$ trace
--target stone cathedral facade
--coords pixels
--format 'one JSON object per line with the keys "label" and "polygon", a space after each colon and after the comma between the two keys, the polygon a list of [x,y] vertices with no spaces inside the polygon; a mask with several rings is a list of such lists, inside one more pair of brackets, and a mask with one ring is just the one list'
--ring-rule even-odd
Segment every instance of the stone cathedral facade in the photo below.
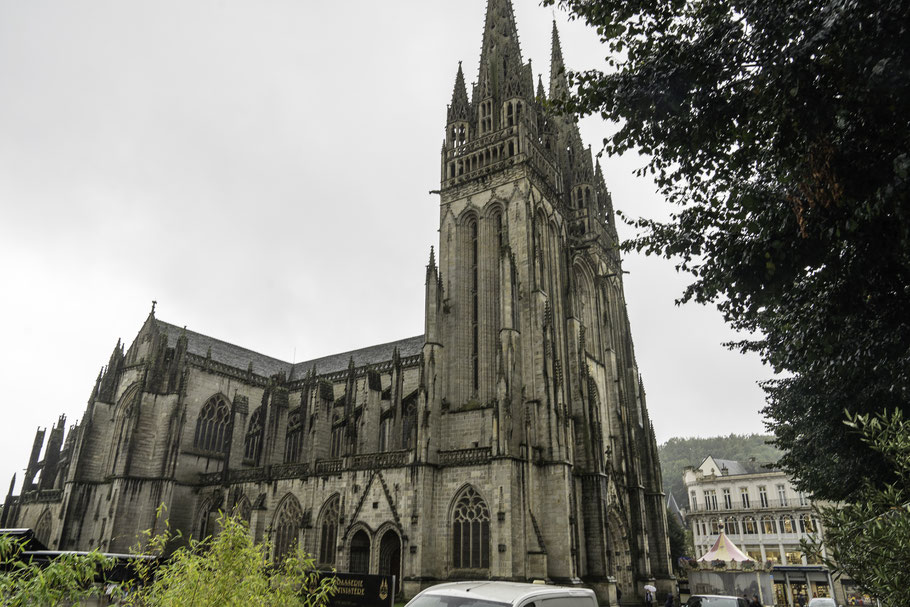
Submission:
{"label": "stone cathedral facade", "polygon": [[157,319],[154,307],[130,345],[117,345],[98,378],[81,421],[65,432],[65,420],[36,436],[20,495],[7,495],[3,526],[31,527],[52,548],[124,552],[136,542],[137,534],[156,525],[155,510],[163,502],[171,526],[198,538],[216,531],[217,512],[230,510],[247,520],[256,540],[269,540],[276,557],[300,544],[322,564],[342,571],[394,573],[407,597],[437,581],[461,579],[545,580],[594,587],[603,603],[636,602],[645,582],[671,588],[667,533],[656,444],[632,347],[611,199],[600,170],[570,117],[549,114],[543,103],[568,91],[555,24],[548,91],[522,59],[510,0],[488,0],[478,78],[468,92],[460,65],[446,119],[440,166],[440,242],[427,267],[425,334],[293,365]]}

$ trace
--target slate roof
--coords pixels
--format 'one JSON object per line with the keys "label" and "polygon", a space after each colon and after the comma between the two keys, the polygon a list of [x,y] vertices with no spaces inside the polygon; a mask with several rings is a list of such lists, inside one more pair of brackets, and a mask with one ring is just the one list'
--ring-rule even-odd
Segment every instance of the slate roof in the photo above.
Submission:
{"label": "slate roof", "polygon": [[[356,367],[375,364],[391,360],[394,347],[398,348],[401,357],[416,355],[420,352],[424,344],[424,334],[395,341],[322,357],[294,364],[279,360],[227,342],[186,329],[187,348],[190,353],[205,357],[210,349],[213,360],[245,371],[252,361],[253,372],[259,375],[269,376],[283,371],[289,379],[297,379],[302,377],[316,365],[317,374],[328,374],[346,369],[352,356]],[[155,319],[159,329],[167,335],[169,346],[174,345],[184,329],[180,327]]]}
{"label": "slate roof", "polygon": [[303,377],[315,364],[318,375],[344,370],[348,367],[349,361],[353,356],[355,366],[359,367],[388,361],[392,359],[393,349],[397,347],[401,357],[406,357],[419,354],[425,342],[424,335],[421,335],[350,351],[327,356],[295,364],[293,377]]}
{"label": "slate roof", "polygon": [[[727,475],[733,476],[738,475],[764,473],[778,470],[772,466],[754,461],[744,461],[724,459],[708,456],[713,458],[718,467],[717,473],[720,474],[722,468],[727,467]],[[702,465],[705,465],[703,460]]]}
{"label": "slate roof", "polygon": [[[251,361],[253,364],[253,372],[259,375],[268,376],[284,371],[286,375],[290,373],[292,365],[288,363],[221,340],[204,335],[187,329],[186,334],[188,342],[187,348],[190,353],[205,357],[210,347],[212,360],[246,371]],[[157,327],[162,331],[166,333],[169,346],[173,347],[184,330],[183,328],[156,319]]]}

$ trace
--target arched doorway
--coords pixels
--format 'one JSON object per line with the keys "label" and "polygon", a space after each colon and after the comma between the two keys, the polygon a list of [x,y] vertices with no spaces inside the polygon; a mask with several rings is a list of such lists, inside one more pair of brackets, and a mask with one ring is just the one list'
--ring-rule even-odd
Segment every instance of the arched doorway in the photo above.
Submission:
{"label": "arched doorway", "polygon": [[370,539],[366,531],[360,528],[354,535],[351,541],[350,548],[350,553],[349,572],[354,573],[365,574],[369,573],[370,549]]}
{"label": "arched doorway", "polygon": [[628,535],[625,531],[626,527],[615,511],[607,512],[609,540],[608,547],[608,553],[610,565],[610,573],[616,580],[617,586],[623,593],[632,592],[629,596],[633,596],[636,588],[633,582],[634,577],[632,569],[632,562]]}
{"label": "arched doorway", "polygon": [[400,594],[401,588],[401,542],[397,533],[393,529],[388,529],[383,535],[380,541],[379,556],[379,575],[394,575],[396,580],[396,592]]}

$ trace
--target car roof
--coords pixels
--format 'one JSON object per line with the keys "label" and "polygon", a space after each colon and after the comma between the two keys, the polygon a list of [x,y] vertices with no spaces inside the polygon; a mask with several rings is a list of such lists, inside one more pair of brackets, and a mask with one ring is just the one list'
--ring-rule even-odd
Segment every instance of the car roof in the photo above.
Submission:
{"label": "car roof", "polygon": [[440,594],[460,596],[467,598],[475,598],[488,601],[506,603],[514,603],[533,596],[550,595],[557,594],[561,595],[588,596],[595,596],[592,590],[584,588],[555,586],[551,585],[498,581],[467,581],[439,584],[426,589],[419,594]]}
{"label": "car roof", "polygon": [[689,596],[692,598],[696,597],[709,598],[729,598],[736,599],[744,597],[740,597],[731,595],[723,595],[701,594],[694,594]]}

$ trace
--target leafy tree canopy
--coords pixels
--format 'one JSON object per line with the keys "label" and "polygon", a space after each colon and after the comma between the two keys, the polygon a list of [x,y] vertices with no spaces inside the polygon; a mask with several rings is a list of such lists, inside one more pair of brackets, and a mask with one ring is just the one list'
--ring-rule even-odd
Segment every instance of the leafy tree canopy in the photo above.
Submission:
{"label": "leafy tree canopy", "polygon": [[676,516],[668,510],[666,511],[667,519],[667,527],[669,543],[670,557],[672,567],[676,570],[679,557],[687,556],[687,542],[686,531]]}
{"label": "leafy tree canopy", "polygon": [[709,455],[719,458],[746,462],[753,459],[760,465],[776,462],[780,456],[780,451],[768,442],[774,437],[759,434],[743,435],[731,434],[727,436],[682,438],[674,437],[658,447],[664,493],[668,496],[672,494],[680,507],[684,507],[688,502],[686,489],[682,479],[686,466],[698,466]]}
{"label": "leafy tree canopy", "polygon": [[[879,598],[888,606],[908,605],[907,590],[910,585],[910,422],[899,410],[885,414],[858,416],[849,419],[847,425],[859,431],[862,440],[878,453],[882,454],[896,469],[898,480],[879,489],[870,483],[864,484],[857,500],[848,504],[819,507],[819,514],[825,531],[824,544],[827,548],[827,557],[823,561],[834,572],[844,574],[856,582],[868,593]],[[822,541],[816,541],[808,546],[810,551],[821,557]]]}
{"label": "leafy tree canopy", "polygon": [[732,327],[751,337],[732,346],[757,353],[785,378],[766,383],[768,402],[764,412],[783,454],[780,463],[802,488],[820,497],[843,499],[870,477],[879,484],[895,480],[893,467],[843,426],[844,412],[863,413],[908,407],[910,400],[910,212],[907,181],[910,174],[910,2],[900,0],[542,0],[545,5],[558,4],[595,28],[611,54],[610,72],[590,71],[570,74],[574,94],[560,106],[567,112],[598,115],[619,125],[618,133],[604,144],[610,154],[634,149],[651,156],[646,168],[675,209],[668,221],[634,220],[639,234],[624,247],[671,258],[694,277],[680,300],[715,304]]}

